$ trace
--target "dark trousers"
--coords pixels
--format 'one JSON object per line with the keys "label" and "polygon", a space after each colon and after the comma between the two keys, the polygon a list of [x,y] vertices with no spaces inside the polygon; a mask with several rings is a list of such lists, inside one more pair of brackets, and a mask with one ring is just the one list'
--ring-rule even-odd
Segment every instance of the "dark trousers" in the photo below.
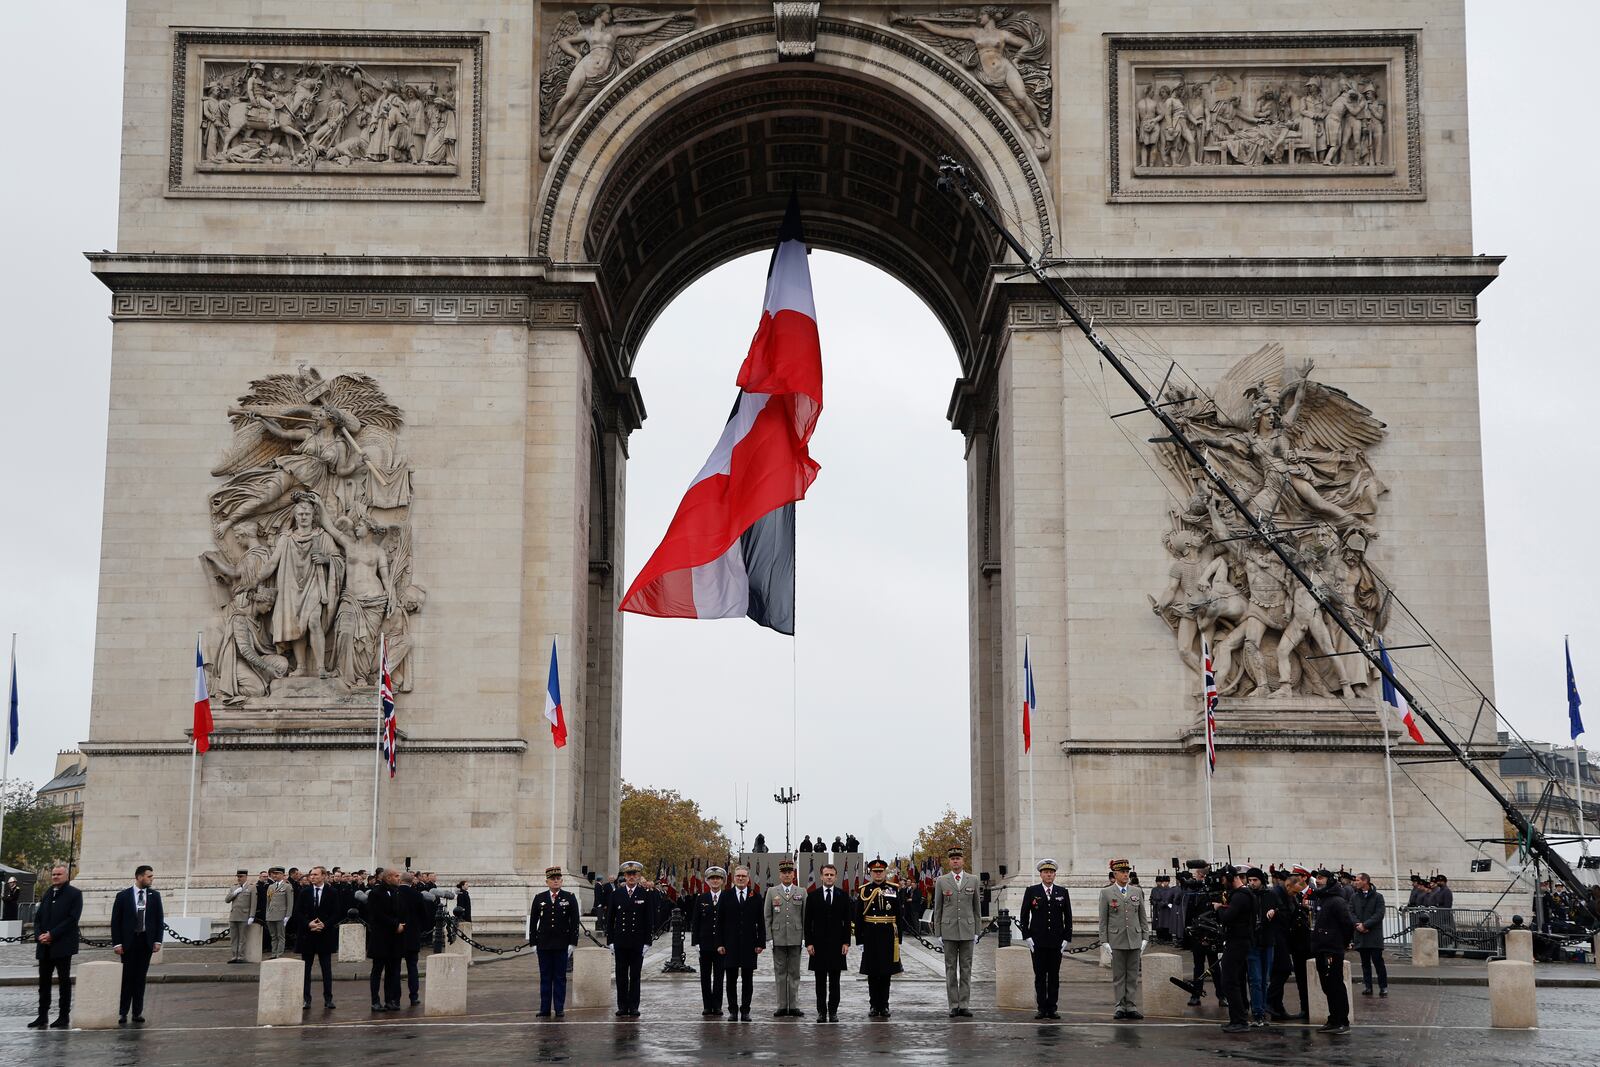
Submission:
{"label": "dark trousers", "polygon": [[1349,1018],[1348,988],[1344,976],[1344,963],[1345,955],[1343,951],[1335,953],[1319,952],[1316,958],[1317,973],[1328,1004],[1329,1025],[1348,1026]]}
{"label": "dark trousers", "polygon": [[736,964],[728,965],[726,980],[725,978],[729,1013],[749,1012],[753,988],[754,967],[742,967]]}
{"label": "dark trousers", "polygon": [[402,955],[405,967],[407,987],[410,999],[415,1002],[419,997],[419,952],[409,952]]}
{"label": "dark trousers", "polygon": [[130,1005],[134,1016],[142,1016],[147,975],[152,953],[149,949],[141,949],[125,945],[120,961],[122,965],[118,1017],[129,1015]]}
{"label": "dark trousers", "polygon": [[372,960],[372,971],[369,979],[373,1001],[391,1005],[398,1005],[400,997],[399,955],[386,955]]}
{"label": "dark trousers", "polygon": [[1192,950],[1193,959],[1192,980],[1196,987],[1197,994],[1203,994],[1205,986],[1205,979],[1208,971],[1219,990],[1219,996],[1224,996],[1220,991],[1220,972],[1217,954],[1203,949],[1197,948]]}
{"label": "dark trousers", "polygon": [[699,956],[703,1011],[720,1013],[723,991],[724,970],[721,957],[713,951],[709,952],[701,952]]}
{"label": "dark trousers", "polygon": [[537,952],[540,980],[540,1015],[548,1015],[553,1010],[559,1014],[564,1012],[567,983],[567,966],[568,954],[565,947],[553,949],[539,948]]}
{"label": "dark trousers", "polygon": [[883,1012],[888,1011],[889,1005],[891,982],[891,975],[868,975],[869,1005],[872,1010]]}
{"label": "dark trousers", "polygon": [[1373,987],[1373,971],[1376,970],[1378,988],[1385,991],[1387,987],[1387,973],[1386,966],[1383,956],[1383,946],[1372,948],[1362,948],[1358,949],[1361,961],[1364,988],[1370,991]]}
{"label": "dark trousers", "polygon": [[1284,993],[1290,973],[1296,977],[1301,1013],[1308,1012],[1308,989],[1305,957],[1291,952],[1285,945],[1280,944],[1275,948],[1268,991],[1268,1004],[1271,1011],[1283,1014],[1290,1014],[1284,1004]]}
{"label": "dark trousers", "polygon": [[836,1014],[840,1000],[840,970],[819,970],[815,972],[817,1008],[819,1017],[825,1013]]}
{"label": "dark trousers", "polygon": [[1036,939],[1032,959],[1035,982],[1036,1002],[1039,1012],[1052,1013],[1057,1011],[1059,987],[1059,976],[1061,961],[1060,943],[1047,942]]}
{"label": "dark trousers", "polygon": [[73,959],[69,956],[56,959],[47,959],[38,961],[39,971],[39,1016],[43,1017],[49,1013],[51,998],[51,982],[53,974],[59,989],[59,1009],[62,1016],[70,1015],[72,997],[71,974],[71,963]]}
{"label": "dark trousers", "polygon": [[638,1011],[640,992],[640,983],[644,946],[631,947],[615,946],[615,970],[617,1003],[619,1012],[630,1014]]}
{"label": "dark trousers", "polygon": [[1218,982],[1218,996],[1226,999],[1230,1024],[1247,1024],[1249,1003],[1247,984],[1248,960],[1250,948],[1247,942],[1238,941],[1225,944],[1220,963],[1220,976]]}
{"label": "dark trousers", "polygon": [[309,1001],[311,997],[311,986],[313,961],[319,961],[324,1003],[331,1003],[333,999],[333,971],[331,950],[321,950],[304,955],[304,972],[303,999]]}

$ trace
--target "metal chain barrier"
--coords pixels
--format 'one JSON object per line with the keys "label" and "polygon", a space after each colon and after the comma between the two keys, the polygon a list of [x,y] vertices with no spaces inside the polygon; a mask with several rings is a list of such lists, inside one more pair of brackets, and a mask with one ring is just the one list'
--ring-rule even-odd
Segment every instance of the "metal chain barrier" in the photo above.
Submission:
{"label": "metal chain barrier", "polygon": [[447,923],[453,938],[458,938],[473,948],[488,953],[499,956],[509,955],[518,953],[534,944],[530,941],[526,940],[518,944],[504,948],[499,948],[482,943],[461,932],[459,926],[459,920],[449,916]]}
{"label": "metal chain barrier", "polygon": [[202,947],[211,945],[226,940],[230,937],[230,933],[225,931],[204,940],[187,938],[179,934],[168,924],[163,923],[164,929],[171,939],[185,945]]}

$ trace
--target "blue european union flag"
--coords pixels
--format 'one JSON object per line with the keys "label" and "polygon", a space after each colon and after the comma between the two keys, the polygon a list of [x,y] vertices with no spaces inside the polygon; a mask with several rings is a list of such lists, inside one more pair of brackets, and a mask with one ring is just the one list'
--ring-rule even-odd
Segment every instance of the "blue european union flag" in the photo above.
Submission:
{"label": "blue european union flag", "polygon": [[1566,641],[1566,665],[1571,739],[1575,742],[1584,729],[1580,714],[1581,700],[1576,684],[1570,653],[1570,641]]}

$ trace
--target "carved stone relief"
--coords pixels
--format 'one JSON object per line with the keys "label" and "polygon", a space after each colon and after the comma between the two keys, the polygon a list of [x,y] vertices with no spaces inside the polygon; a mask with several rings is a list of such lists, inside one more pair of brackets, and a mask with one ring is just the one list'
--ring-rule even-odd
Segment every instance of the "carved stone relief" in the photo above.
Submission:
{"label": "carved stone relief", "polygon": [[551,159],[556,142],[595,94],[652,47],[694,31],[699,21],[691,10],[648,9],[597,4],[587,9],[570,11],[561,16],[549,38],[540,75],[539,99],[541,127],[540,155],[545,161]]}
{"label": "carved stone relief", "polygon": [[224,480],[208,500],[214,548],[200,555],[200,567],[214,592],[218,613],[207,636],[211,689],[225,705],[270,709],[333,707],[352,701],[370,704],[382,640],[396,689],[411,690],[412,616],[423,608],[427,595],[412,574],[411,467],[401,447],[402,414],[369,376],[347,373],[328,380],[304,364],[296,374],[276,374],[255,381],[228,413],[234,431],[231,446],[210,473]]}
{"label": "carved stone relief", "polygon": [[[1343,391],[1313,379],[1311,362],[1286,363],[1283,347],[1271,343],[1229,368],[1206,399],[1176,390],[1166,396],[1170,411],[1269,530],[1274,530],[1305,570],[1371,643],[1385,627],[1390,607],[1387,586],[1366,556],[1376,533],[1378,502],[1388,490],[1368,460],[1367,450],[1384,439],[1385,425]],[[1193,494],[1183,508],[1174,508],[1163,542],[1172,560],[1165,590],[1151,601],[1152,610],[1175,630],[1179,656],[1200,677],[1202,636],[1213,650],[1219,691],[1223,696],[1275,698],[1354,696],[1372,678],[1346,636],[1338,630],[1265,542],[1240,519],[1193,461],[1169,440],[1159,446],[1160,459]]]}
{"label": "carved stone relief", "polygon": [[821,3],[817,0],[774,0],[773,6],[776,44],[779,59],[787,61],[814,59]]}
{"label": "carved stone relief", "polygon": [[996,5],[912,14],[891,14],[889,24],[957,60],[1011,112],[1029,134],[1036,156],[1042,161],[1050,157],[1052,83],[1049,33],[1026,12]]}

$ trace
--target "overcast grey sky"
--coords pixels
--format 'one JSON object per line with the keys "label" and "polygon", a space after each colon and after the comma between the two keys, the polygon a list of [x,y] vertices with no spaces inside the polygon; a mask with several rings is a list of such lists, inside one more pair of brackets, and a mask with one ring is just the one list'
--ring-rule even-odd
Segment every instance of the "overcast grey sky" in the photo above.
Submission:
{"label": "overcast grey sky", "polygon": [[[790,775],[790,652],[798,669],[800,833],[853,831],[874,848],[896,851],[947,802],[967,811],[964,508],[960,439],[942,420],[956,365],[946,340],[914,296],[874,269],[829,254],[812,256],[827,378],[827,405],[814,447],[824,470],[799,515],[799,639],[795,644],[749,625],[628,619],[623,770],[633,782],[683,789],[732,828],[734,783],[749,783],[751,826],[781,844],[782,816],[770,795]],[[1593,149],[1583,137],[1590,44],[1600,37],[1600,4],[1518,5],[1474,0],[1468,4],[1475,250],[1511,257],[1482,300],[1479,345],[1498,703],[1530,737],[1566,741],[1561,635],[1571,633],[1581,686],[1591,691],[1590,722],[1600,729],[1600,606],[1592,556],[1600,515],[1593,488],[1600,452],[1590,427],[1600,374],[1592,355]],[[90,692],[110,341],[107,292],[91,278],[80,252],[115,246],[123,23],[120,3],[8,4],[3,25],[13,41],[70,40],[70,75],[55,48],[16,49],[12,84],[29,94],[13,134],[13,162],[1,172],[4,346],[0,353],[0,499],[0,635],[22,634],[23,740],[10,773],[42,783],[57,751],[85,736]],[[765,259],[756,256],[724,267],[694,285],[658,322],[637,365],[651,419],[631,443],[627,576],[645,559],[727,413],[735,370],[757,321]],[[700,725],[710,710],[742,712],[749,736],[720,738]]]}

